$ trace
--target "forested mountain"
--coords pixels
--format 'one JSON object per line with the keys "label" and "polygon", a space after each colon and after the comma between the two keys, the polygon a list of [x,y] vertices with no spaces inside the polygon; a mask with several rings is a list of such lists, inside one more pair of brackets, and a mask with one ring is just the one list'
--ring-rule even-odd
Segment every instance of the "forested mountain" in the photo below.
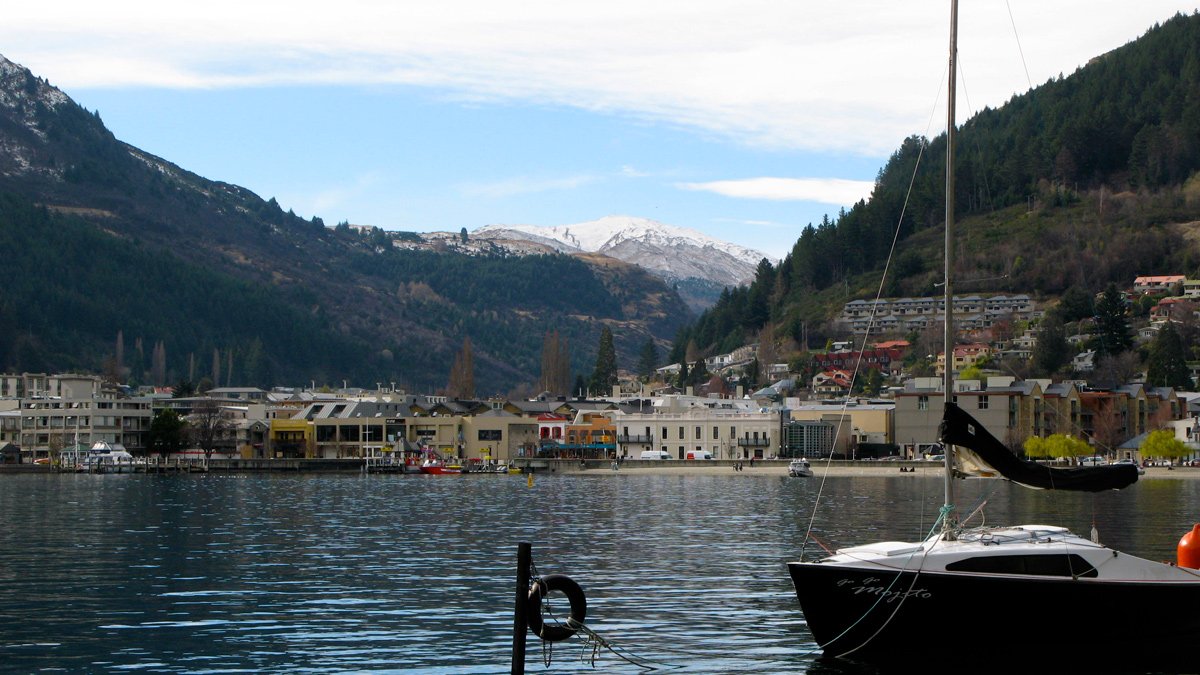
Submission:
{"label": "forested mountain", "polygon": [[648,336],[667,341],[690,315],[677,293],[641,269],[606,258],[548,255],[528,257],[408,251],[392,245],[405,234],[326,227],[320,219],[304,220],[243,188],[208,180],[115,139],[98,118],[29,71],[0,57],[0,246],[5,253],[5,281],[0,296],[0,371],[104,370],[134,383],[157,384],[209,377],[219,384],[390,384],[431,392],[447,384],[452,361],[468,337],[473,345],[477,394],[503,393],[538,381],[543,335],[553,328],[568,342],[575,372],[590,373],[602,325],[611,327],[621,363],[631,365]]}
{"label": "forested mountain", "polygon": [[[958,135],[956,176],[957,234],[956,288],[960,293],[1019,292],[1050,299],[1073,285],[1094,294],[1110,282],[1128,286],[1136,274],[1198,273],[1200,260],[1196,239],[1200,202],[1200,15],[1179,15],[1123,47],[1097,58],[1070,76],[1052,80],[996,109],[985,109],[965,123]],[[898,226],[898,244],[884,288],[884,296],[932,295],[941,278],[945,135],[929,141],[915,135],[904,142],[879,173],[871,198],[807,228],[779,266],[761,266],[751,287],[728,291],[716,305],[678,335],[672,357],[679,360],[688,348],[701,353],[719,352],[753,339],[766,327],[778,342],[823,344],[829,333],[821,327],[849,299],[874,297]]]}

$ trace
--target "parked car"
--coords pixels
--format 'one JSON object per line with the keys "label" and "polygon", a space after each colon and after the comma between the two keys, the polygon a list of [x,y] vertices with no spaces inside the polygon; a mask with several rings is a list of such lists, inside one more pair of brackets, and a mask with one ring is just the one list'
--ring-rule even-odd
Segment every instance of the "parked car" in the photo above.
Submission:
{"label": "parked car", "polygon": [[1146,473],[1143,468],[1136,463],[1133,459],[1129,458],[1124,458],[1115,461],[1111,464],[1118,465],[1123,465],[1128,464],[1136,467],[1139,475]]}

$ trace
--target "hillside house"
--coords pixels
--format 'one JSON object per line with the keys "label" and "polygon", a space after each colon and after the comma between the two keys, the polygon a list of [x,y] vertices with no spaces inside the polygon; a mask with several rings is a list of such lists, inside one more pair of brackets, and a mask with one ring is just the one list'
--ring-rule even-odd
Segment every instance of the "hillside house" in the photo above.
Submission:
{"label": "hillside house", "polygon": [[1135,294],[1143,295],[1152,294],[1161,294],[1168,293],[1174,285],[1178,284],[1182,286],[1186,280],[1186,275],[1162,275],[1158,276],[1141,276],[1135,277],[1133,290]]}
{"label": "hillside house", "polygon": [[840,369],[830,369],[816,374],[813,378],[811,383],[812,391],[818,395],[827,397],[844,395],[850,393],[852,382],[851,376],[848,371]]}
{"label": "hillside house", "polygon": [[[981,343],[955,345],[953,351],[952,370],[956,373],[974,365],[981,360],[994,354],[995,350],[989,345]],[[936,372],[939,376],[945,373],[945,352],[940,352],[937,357]]]}

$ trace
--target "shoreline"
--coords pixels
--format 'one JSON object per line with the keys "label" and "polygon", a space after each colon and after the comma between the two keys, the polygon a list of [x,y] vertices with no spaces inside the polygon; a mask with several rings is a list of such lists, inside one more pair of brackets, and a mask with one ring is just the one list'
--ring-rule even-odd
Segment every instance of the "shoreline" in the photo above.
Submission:
{"label": "shoreline", "polygon": [[[564,464],[552,469],[535,469],[536,473],[560,473],[566,475],[663,475],[686,476],[698,475],[713,476],[788,476],[787,462],[777,460],[757,461],[753,467],[747,462],[743,462],[743,469],[738,472],[729,461],[709,462],[681,461],[657,462],[631,460],[621,463],[615,472],[609,463],[591,462],[584,468],[573,462],[571,466]],[[894,477],[909,478],[930,477],[943,478],[944,470],[940,462],[907,461],[903,462],[824,462],[819,460],[810,463],[814,475],[808,480],[826,477]],[[1164,479],[1179,480],[1200,480],[1200,467],[1145,467],[1145,473],[1139,476],[1139,481]],[[901,473],[901,467],[909,470]]]}
{"label": "shoreline", "polygon": [[[788,460],[757,460],[752,466],[747,459],[741,462],[742,468],[738,471],[733,460],[626,460],[614,471],[611,462],[603,460],[527,459],[514,462],[527,470],[523,473],[582,476],[625,476],[630,475],[788,477]],[[945,474],[941,462],[917,461],[832,461],[816,460],[811,462],[812,480],[827,477],[895,477],[907,478],[930,477],[941,479]],[[365,471],[361,460],[273,460],[260,461],[212,460],[204,473],[231,474],[322,473],[359,474]],[[1138,480],[1200,480],[1200,467],[1158,467],[1147,467]],[[0,475],[16,475],[75,474],[70,471],[60,471],[54,466],[22,464],[18,465],[0,465]],[[383,474],[400,472],[377,472]]]}

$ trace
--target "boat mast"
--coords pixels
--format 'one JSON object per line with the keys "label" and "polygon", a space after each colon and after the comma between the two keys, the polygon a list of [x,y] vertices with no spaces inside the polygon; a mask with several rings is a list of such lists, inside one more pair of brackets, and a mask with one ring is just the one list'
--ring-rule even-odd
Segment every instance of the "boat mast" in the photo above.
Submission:
{"label": "boat mast", "polygon": [[[951,0],[951,22],[948,69],[949,73],[946,137],[945,194],[944,311],[944,380],[943,384],[944,406],[952,400],[954,374],[953,369],[954,328],[952,279],[955,180],[954,176],[957,39],[958,11],[958,0]],[[944,474],[945,502],[943,508],[943,533],[949,536],[957,526],[957,519],[954,515],[954,489],[953,485],[954,445],[947,445],[944,449]]]}

